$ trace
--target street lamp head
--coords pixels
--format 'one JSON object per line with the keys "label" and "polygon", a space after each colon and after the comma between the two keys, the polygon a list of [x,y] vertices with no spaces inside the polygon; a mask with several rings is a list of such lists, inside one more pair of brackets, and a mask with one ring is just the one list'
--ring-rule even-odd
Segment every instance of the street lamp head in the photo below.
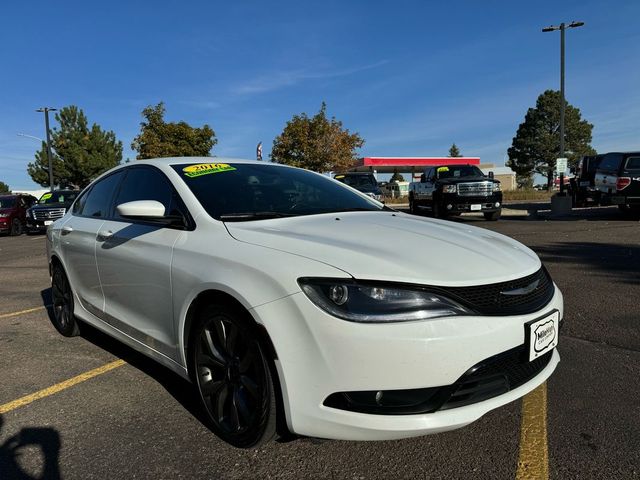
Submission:
{"label": "street lamp head", "polygon": [[542,32],[549,32],[554,31],[558,29],[558,27],[550,26],[542,29]]}
{"label": "street lamp head", "polygon": [[52,107],[43,107],[38,109],[37,108],[36,112],[56,111],[57,111],[57,109]]}
{"label": "street lamp head", "polygon": [[578,22],[574,21],[569,25],[570,28],[574,28],[583,26],[586,23],[582,22]]}

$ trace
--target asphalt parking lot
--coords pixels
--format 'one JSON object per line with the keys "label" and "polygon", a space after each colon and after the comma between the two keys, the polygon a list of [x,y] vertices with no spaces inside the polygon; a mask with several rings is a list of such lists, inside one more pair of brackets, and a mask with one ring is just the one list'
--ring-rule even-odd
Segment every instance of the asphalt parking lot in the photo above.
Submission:
{"label": "asphalt parking lot", "polygon": [[565,324],[559,346],[562,361],[546,386],[520,401],[509,404],[465,428],[448,433],[412,439],[374,443],[329,441],[303,438],[285,442],[273,442],[260,450],[239,451],[223,444],[200,422],[201,414],[187,382],[121,344],[88,327],[79,338],[61,338],[48,321],[49,283],[43,236],[0,237],[0,479],[40,477],[55,478],[346,478],[350,479],[395,478],[584,478],[640,478],[640,221],[622,217],[615,209],[601,209],[564,219],[505,217],[498,222],[487,222],[480,217],[464,216],[454,221],[505,233],[536,250],[565,295]]}

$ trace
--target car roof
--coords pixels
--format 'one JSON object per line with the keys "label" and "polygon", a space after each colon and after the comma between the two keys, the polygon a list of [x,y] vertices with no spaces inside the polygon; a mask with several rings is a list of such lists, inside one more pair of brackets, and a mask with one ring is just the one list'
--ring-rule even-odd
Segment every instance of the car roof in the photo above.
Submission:
{"label": "car roof", "polygon": [[254,164],[280,166],[287,166],[271,162],[252,160],[228,157],[169,157],[165,158],[156,158],[152,159],[136,160],[122,166],[129,166],[137,164],[166,165],[187,164],[210,163],[233,163]]}

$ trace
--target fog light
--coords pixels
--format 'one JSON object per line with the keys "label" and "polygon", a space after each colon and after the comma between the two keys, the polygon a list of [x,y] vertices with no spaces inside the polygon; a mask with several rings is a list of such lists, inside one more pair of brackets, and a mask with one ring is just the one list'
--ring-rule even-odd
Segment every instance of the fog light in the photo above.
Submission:
{"label": "fog light", "polygon": [[496,208],[500,207],[501,203],[500,205],[500,202],[495,202],[495,206]]}
{"label": "fog light", "polygon": [[450,204],[448,204],[446,208],[449,210],[450,210],[454,207]]}
{"label": "fog light", "polygon": [[378,391],[375,396],[375,400],[378,405],[381,405],[382,400],[383,396],[383,392],[382,391]]}

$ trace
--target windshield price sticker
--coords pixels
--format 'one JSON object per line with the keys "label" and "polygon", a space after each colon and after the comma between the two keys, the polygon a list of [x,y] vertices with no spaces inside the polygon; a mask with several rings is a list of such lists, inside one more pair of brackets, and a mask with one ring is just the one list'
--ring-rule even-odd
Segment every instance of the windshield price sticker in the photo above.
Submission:
{"label": "windshield price sticker", "polygon": [[41,198],[40,201],[43,201],[48,199],[52,197],[52,193],[48,193],[44,194]]}
{"label": "windshield price sticker", "polygon": [[437,170],[438,173],[443,172],[448,172],[449,170],[449,168],[445,166],[441,167],[440,166]]}
{"label": "windshield price sticker", "polygon": [[183,168],[183,171],[186,177],[192,178],[208,174],[210,174],[231,171],[236,170],[236,168],[224,163],[209,163],[207,164],[201,164],[191,165]]}
{"label": "windshield price sticker", "polygon": [[530,337],[529,348],[529,360],[531,361],[550,351],[557,346],[558,342],[559,318],[559,312],[556,311],[546,317],[529,324]]}

